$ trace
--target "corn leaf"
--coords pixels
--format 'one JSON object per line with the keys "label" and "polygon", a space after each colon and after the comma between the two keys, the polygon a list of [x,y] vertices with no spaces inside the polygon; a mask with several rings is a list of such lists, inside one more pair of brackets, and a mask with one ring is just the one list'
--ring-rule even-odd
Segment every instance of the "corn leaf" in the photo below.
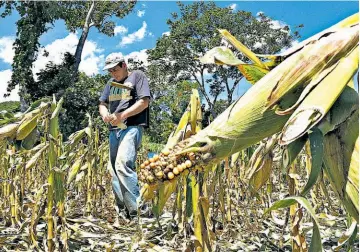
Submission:
{"label": "corn leaf", "polygon": [[169,180],[171,181],[166,181],[160,185],[159,192],[159,200],[158,205],[159,203],[159,210],[158,208],[159,213],[161,213],[165,205],[172,193],[176,191],[176,184],[177,186],[176,180]]}
{"label": "corn leaf", "polygon": [[298,155],[304,146],[306,141],[308,137],[306,135],[294,141],[286,146],[286,148],[283,153],[283,161],[282,166],[283,164],[283,170],[285,170],[291,165]]}
{"label": "corn leaf", "polygon": [[23,141],[22,139],[21,145],[25,150],[29,150],[33,148],[37,140],[37,128],[35,127],[28,136],[27,135]]}
{"label": "corn leaf", "polygon": [[[281,100],[285,94],[296,91],[294,90],[300,87],[304,88],[310,83],[312,79],[318,78],[318,73],[319,73],[337,63],[341,59],[348,62],[341,63],[325,78],[330,82],[337,80],[343,83],[349,72],[352,77],[351,72],[357,67],[356,56],[352,55],[348,60],[343,59],[358,45],[359,37],[358,26],[353,26],[355,27],[347,28],[331,33],[326,37],[319,40],[315,43],[307,44],[302,50],[291,56],[274,69],[279,71],[279,67],[286,62],[288,67],[286,72],[282,72],[276,79],[277,84],[268,98],[267,108],[271,108]],[[339,89],[343,90],[343,85],[339,85],[339,87],[335,86],[333,92]],[[347,68],[347,63],[351,66]],[[329,78],[332,72],[333,76]],[[322,98],[326,99],[327,95]],[[326,91],[332,90],[328,88]]]}
{"label": "corn leaf", "polygon": [[76,176],[78,173],[81,167],[83,161],[84,155],[83,155],[75,161],[71,167],[71,169],[70,169],[67,181],[67,186],[69,186],[69,185],[76,177]]}
{"label": "corn leaf", "polygon": [[26,138],[33,130],[37,125],[38,120],[40,116],[40,114],[38,114],[28,120],[25,120],[19,127],[16,134],[16,139],[18,140],[22,140]]}
{"label": "corn leaf", "polygon": [[261,60],[257,57],[255,53],[254,53],[239,41],[226,30],[224,29],[219,29],[220,34],[222,35],[224,39],[225,39],[230,43],[238,50],[241,52],[252,61],[254,62],[254,64],[264,69],[268,69],[267,68]]}
{"label": "corn leaf", "polygon": [[251,83],[251,84],[255,84],[258,81],[270,71],[256,65],[248,64],[239,64],[238,67],[239,71],[243,74],[247,81]]}
{"label": "corn leaf", "polygon": [[347,243],[348,245],[346,251],[349,251],[349,249],[351,245],[352,239],[355,239],[358,231],[357,224],[357,222],[353,219],[352,223],[348,230],[340,237],[338,241],[338,245],[334,248],[333,247],[334,251],[340,251],[340,249],[344,247]]}
{"label": "corn leaf", "polygon": [[312,133],[309,134],[310,147],[310,151],[311,159],[311,169],[310,173],[309,178],[301,193],[302,196],[305,196],[316,182],[320,173],[321,173],[322,168],[323,152],[324,152],[323,147],[323,136],[320,130],[318,129],[314,129]]}
{"label": "corn leaf", "polygon": [[[358,68],[359,60],[358,46],[348,56],[342,59],[339,63],[314,89],[304,100],[292,115],[282,130],[282,134],[280,140],[280,144],[287,144],[293,141],[303,135],[321,120],[330,109],[345,88],[350,79],[352,79]],[[328,95],[321,95],[325,93]]]}
{"label": "corn leaf", "polygon": [[313,220],[313,234],[312,236],[311,243],[309,251],[314,252],[323,251],[320,233],[319,228],[319,226],[316,215],[311,205],[308,201],[308,200],[302,197],[296,196],[291,196],[279,201],[275,202],[271,207],[266,210],[264,214],[267,214],[268,212],[282,208],[286,208],[296,203],[298,203],[307,210],[307,211],[311,216]]}
{"label": "corn leaf", "polygon": [[205,55],[199,59],[202,64],[216,64],[221,65],[225,64],[227,65],[236,66],[244,63],[243,61],[239,60],[229,48],[222,46],[218,47],[216,47],[205,53]]}

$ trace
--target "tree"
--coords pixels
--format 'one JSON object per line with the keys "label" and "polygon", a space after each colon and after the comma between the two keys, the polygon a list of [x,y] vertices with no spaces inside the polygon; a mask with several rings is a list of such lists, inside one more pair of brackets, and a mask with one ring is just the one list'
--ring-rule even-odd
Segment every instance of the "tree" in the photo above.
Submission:
{"label": "tree", "polygon": [[82,32],[76,49],[75,56],[74,72],[77,72],[81,60],[81,56],[83,48],[89,32],[92,27],[96,27],[99,32],[112,37],[114,34],[115,23],[109,19],[113,16],[115,16],[121,19],[132,11],[137,1],[75,1],[77,2],[70,1],[66,1],[61,4],[65,10],[65,11],[61,18],[65,20],[68,31],[74,32],[78,29],[82,29]]}
{"label": "tree", "polygon": [[109,78],[107,75],[97,75],[93,77],[86,76],[84,73],[80,73],[79,76],[78,81],[71,86],[67,88],[61,96],[64,97],[64,102],[63,107],[65,111],[60,115],[60,129],[63,135],[67,138],[71,134],[87,126],[88,124],[88,119],[85,114],[88,113],[93,117],[93,125],[99,128],[103,138],[107,133],[107,126],[103,122],[98,112],[99,98]]}
{"label": "tree", "polygon": [[146,66],[143,62],[136,59],[128,59],[128,67],[130,71],[135,69],[142,70],[146,75],[148,77],[151,94],[150,113],[150,124],[149,128],[146,132],[150,142],[165,144],[170,134],[174,130],[189,102],[190,96],[192,92],[192,88],[198,88],[197,83],[186,81],[180,81],[173,77],[177,75],[169,69],[166,65],[159,64],[154,61],[150,65]]}
{"label": "tree", "polygon": [[75,54],[75,59],[71,73],[70,84],[76,82],[77,74],[83,48],[89,32],[92,27],[96,27],[99,32],[113,37],[115,23],[109,19],[113,16],[122,18],[130,12],[135,5],[136,1],[111,1],[107,2],[83,1],[52,1],[48,2],[30,1],[24,1],[20,2],[1,2],[0,7],[4,7],[4,12],[0,15],[3,17],[10,15],[13,8],[19,12],[20,18],[17,22],[17,37],[14,43],[15,53],[14,60],[12,66],[13,70],[11,80],[8,85],[7,91],[10,93],[16,85],[20,85],[20,96],[23,108],[24,109],[31,98],[31,95],[26,95],[29,89],[38,90],[32,74],[32,64],[37,58],[37,54],[40,46],[39,39],[41,35],[51,28],[55,20],[62,19],[64,20],[69,31],[74,32],[78,29],[82,30]]}
{"label": "tree", "polygon": [[52,62],[47,63],[45,68],[41,70],[37,74],[37,81],[34,81],[34,85],[30,86],[28,89],[28,93],[32,102],[43,97],[50,96],[50,97],[54,94],[60,98],[64,93],[67,88],[71,86],[72,81],[71,81],[73,69],[73,66],[75,62],[75,56],[66,51],[62,64],[57,65]]}
{"label": "tree", "polygon": [[21,18],[17,22],[17,31],[16,35],[17,37],[13,45],[15,53],[12,65],[12,76],[7,88],[8,94],[19,84],[20,89],[19,93],[22,106],[22,110],[25,110],[28,100],[30,98],[26,91],[34,84],[34,80],[32,72],[32,63],[36,60],[38,51],[40,44],[38,38],[50,28],[46,24],[52,24],[55,20],[59,18],[59,13],[56,2],[37,2],[25,1],[20,3],[14,2],[7,2],[2,17],[4,17],[11,14],[11,8],[16,8]]}
{"label": "tree", "polygon": [[[167,21],[170,29],[170,34],[162,36],[157,42],[156,47],[149,51],[149,61],[164,65],[170,71],[177,74],[173,77],[179,80],[190,80],[198,84],[199,89],[207,102],[210,111],[215,118],[216,115],[214,107],[218,100],[221,93],[226,92],[228,106],[233,99],[233,93],[244,76],[234,67],[222,66],[204,66],[196,59],[205,54],[205,52],[221,44],[222,40],[217,29],[226,29],[248,47],[257,53],[271,54],[279,51],[285,47],[288,47],[297,35],[291,35],[289,27],[277,28],[273,27],[271,19],[262,14],[257,18],[252,16],[250,12],[240,11],[235,12],[230,8],[223,8],[219,7],[213,2],[197,2],[187,5],[178,2],[180,13],[172,13],[172,18]],[[240,60],[247,61],[245,57],[239,55]],[[207,92],[207,84],[211,90]]]}

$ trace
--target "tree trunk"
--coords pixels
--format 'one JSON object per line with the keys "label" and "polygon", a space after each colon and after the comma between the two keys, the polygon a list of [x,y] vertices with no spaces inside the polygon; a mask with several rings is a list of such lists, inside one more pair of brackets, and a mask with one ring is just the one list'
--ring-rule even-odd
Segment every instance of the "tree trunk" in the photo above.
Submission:
{"label": "tree trunk", "polygon": [[92,3],[88,12],[83,29],[79,42],[76,49],[75,56],[74,70],[74,74],[78,72],[78,69],[81,61],[81,57],[83,49],[85,43],[91,26],[92,26],[91,22],[91,18],[93,13],[95,9],[95,1],[92,1]]}
{"label": "tree trunk", "polygon": [[29,107],[29,101],[26,100],[25,97],[27,93],[27,91],[26,87],[22,86],[19,87],[19,92],[18,92],[20,99],[20,110],[21,112],[25,112]]}
{"label": "tree trunk", "polygon": [[227,101],[228,99],[227,103],[228,102],[227,106],[230,106],[232,102],[232,93],[229,92],[227,96]]}

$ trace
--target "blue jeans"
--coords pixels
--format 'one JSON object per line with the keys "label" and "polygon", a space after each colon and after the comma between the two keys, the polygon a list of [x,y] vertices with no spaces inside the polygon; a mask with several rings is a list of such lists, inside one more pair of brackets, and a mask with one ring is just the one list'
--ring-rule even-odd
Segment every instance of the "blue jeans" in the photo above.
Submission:
{"label": "blue jeans", "polygon": [[139,196],[139,189],[137,176],[135,168],[135,163],[137,155],[137,151],[141,143],[143,127],[141,126],[128,126],[127,129],[121,130],[122,129],[111,130],[109,136],[110,155],[111,167],[109,167],[112,178],[112,185],[116,201],[120,211],[124,211],[131,214],[137,211],[137,204],[136,200]]}

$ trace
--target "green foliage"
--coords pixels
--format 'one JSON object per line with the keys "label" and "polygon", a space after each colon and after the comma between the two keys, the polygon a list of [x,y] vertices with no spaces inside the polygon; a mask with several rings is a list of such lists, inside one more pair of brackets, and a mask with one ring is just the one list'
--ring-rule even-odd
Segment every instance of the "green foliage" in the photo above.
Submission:
{"label": "green foliage", "polygon": [[186,81],[176,82],[163,85],[153,81],[150,81],[150,87],[153,99],[150,105],[150,126],[147,132],[149,134],[151,141],[160,143],[165,144],[169,136],[176,127],[182,115],[186,109],[188,105],[193,88],[197,88],[197,83]]}
{"label": "green foliage", "polygon": [[93,4],[93,11],[91,15],[91,21],[90,26],[97,27],[98,31],[109,36],[114,36],[115,21],[109,20],[113,15],[119,18],[122,18],[132,11],[136,3],[136,1],[72,1],[67,1],[62,3],[63,10],[62,17],[65,21],[67,28],[70,32],[74,32],[78,29],[82,29],[92,4]]}
{"label": "green foliage", "polygon": [[[220,66],[210,65],[204,66],[196,59],[203,55],[209,50],[217,46],[221,45],[222,41],[218,29],[226,29],[255,53],[272,54],[279,51],[285,47],[289,47],[295,37],[289,33],[289,27],[279,28],[272,27],[271,19],[262,14],[259,19],[253,16],[250,12],[240,11],[234,11],[229,8],[223,8],[219,7],[213,2],[196,2],[186,5],[179,2],[180,14],[173,13],[172,18],[167,21],[170,29],[170,36],[165,35],[158,40],[155,48],[149,51],[149,60],[151,64],[156,63],[163,66],[168,72],[173,74],[174,78],[181,80],[190,80],[197,82],[199,89],[206,100],[213,116],[217,115],[214,108],[221,93],[226,92],[228,105],[232,102],[235,89],[243,77],[236,67]],[[243,61],[248,62],[248,59],[241,55],[237,56]]]}
{"label": "green foliage", "polygon": [[32,64],[36,59],[39,46],[39,37],[50,28],[47,24],[52,24],[55,20],[59,18],[58,5],[53,2],[39,2],[25,1],[14,5],[20,16],[20,18],[17,23],[17,31],[16,35],[17,37],[14,43],[15,53],[12,65],[12,73],[11,80],[8,84],[7,91],[10,92],[14,89],[16,85],[20,85],[20,90],[23,98],[27,100],[30,98],[26,91],[28,87],[31,87],[34,82],[32,71]]}
{"label": "green foliage", "polygon": [[[68,73],[63,72],[61,76],[56,75],[57,79],[54,83],[61,83],[66,77],[66,82],[62,84],[69,85],[76,81],[78,67],[80,63],[83,46],[85,42],[90,28],[94,26],[100,32],[113,37],[115,24],[112,20],[108,20],[114,15],[119,18],[123,18],[134,8],[136,1],[113,1],[109,2],[85,1],[23,1],[21,2],[1,2],[0,7],[4,6],[4,10],[0,17],[5,17],[11,14],[12,9],[16,8],[21,18],[17,21],[17,37],[14,43],[15,52],[14,59],[12,66],[13,70],[11,80],[8,84],[7,90],[9,93],[18,85],[20,85],[20,90],[21,98],[27,102],[34,98],[29,94],[35,92],[37,97],[42,97],[42,93],[36,93],[36,84],[32,74],[32,64],[37,59],[37,55],[40,45],[39,40],[40,36],[50,29],[54,22],[59,19],[63,19],[69,31],[74,32],[78,29],[84,29],[75,54],[75,62],[73,71],[70,75],[71,69],[67,69]],[[55,71],[46,71],[50,75],[55,75]],[[47,90],[51,90],[51,87],[46,87]],[[48,86],[54,86],[48,82]]]}
{"label": "green foliage", "polygon": [[161,64],[155,61],[147,67],[144,63],[131,59],[128,62],[128,66],[130,70],[138,69],[144,71],[148,78],[151,93],[150,114],[150,127],[145,131],[145,135],[149,137],[149,141],[162,144],[166,143],[169,136],[176,127],[189,102],[193,87],[197,90],[198,86],[196,82],[182,80],[173,77],[178,74],[170,71],[174,70],[165,65]]}
{"label": "green foliage", "polygon": [[66,139],[70,134],[83,128],[88,125],[88,119],[86,116],[87,111],[92,116],[94,127],[99,127],[102,138],[106,137],[107,133],[107,126],[102,121],[98,112],[99,98],[106,83],[109,78],[106,76],[97,75],[93,77],[89,77],[82,73],[81,73],[77,82],[72,86],[66,89],[63,94],[64,100],[63,108],[64,110],[60,117],[60,129],[65,138]]}
{"label": "green foliage", "polygon": [[160,153],[164,146],[163,144],[155,143],[156,142],[151,142],[150,137],[149,135],[145,134],[142,139],[141,148],[142,146],[142,152],[146,154],[149,152]]}
{"label": "green foliage", "polygon": [[5,102],[1,102],[0,105],[0,111],[1,111],[5,110],[12,113],[15,113],[20,111],[20,102],[16,101],[7,101]]}
{"label": "green foliage", "polygon": [[59,98],[63,95],[65,91],[72,83],[73,76],[72,75],[72,67],[75,61],[74,56],[67,52],[65,53],[63,62],[61,64],[57,65],[52,62],[49,62],[44,69],[40,70],[37,74],[38,80],[34,82],[32,86],[28,87],[28,93],[33,101],[37,100],[43,97],[52,96],[52,94],[56,94]]}

